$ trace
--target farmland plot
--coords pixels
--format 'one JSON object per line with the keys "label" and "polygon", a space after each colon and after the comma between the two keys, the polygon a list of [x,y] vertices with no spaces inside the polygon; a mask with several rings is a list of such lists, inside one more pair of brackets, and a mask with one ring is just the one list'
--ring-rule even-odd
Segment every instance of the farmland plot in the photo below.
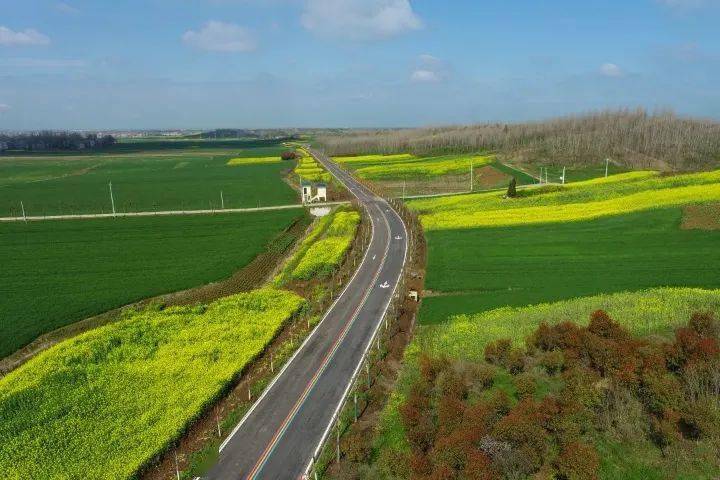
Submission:
{"label": "farmland plot", "polygon": [[0,250],[4,254],[0,271],[0,357],[4,357],[44,333],[90,316],[144,298],[200,285],[224,278],[248,264],[276,236],[303,214],[300,210],[281,210],[265,212],[200,216],[158,217],[133,217],[114,219],[72,220],[0,224]]}
{"label": "farmland plot", "polygon": [[88,332],[49,349],[0,380],[0,470],[6,479],[21,480],[32,478],[86,478],[107,479],[130,478],[181,435],[188,424],[199,415],[264,348],[289,318],[304,306],[305,300],[290,292],[266,288],[224,298],[206,306],[173,307],[160,311],[150,309],[130,314],[122,321]]}
{"label": "farmland plot", "polygon": [[426,288],[431,291],[421,310],[421,320],[428,323],[441,322],[451,314],[477,312],[506,305],[518,306],[595,294],[664,286],[720,287],[717,269],[720,264],[720,237],[718,231],[681,228],[683,214],[681,205],[707,202],[720,197],[720,172],[663,177],[653,172],[634,172],[560,187],[549,187],[522,191],[519,199],[503,199],[499,193],[483,193],[446,198],[411,201],[411,207],[420,212],[429,247]]}
{"label": "farmland plot", "polygon": [[[0,159],[0,216],[21,216],[21,203],[28,215],[42,215],[108,213],[112,211],[110,188],[111,182],[116,212],[208,209],[237,208],[279,205],[297,203],[297,195],[282,179],[282,173],[290,167],[279,160],[282,145],[249,148],[240,141],[235,149],[221,148],[213,142],[177,142],[180,146],[174,149],[171,141],[156,145],[146,142],[137,144],[120,144],[110,152],[84,155],[47,155],[4,157]],[[235,166],[227,166],[228,161],[234,161]],[[279,161],[266,161],[275,157]]]}

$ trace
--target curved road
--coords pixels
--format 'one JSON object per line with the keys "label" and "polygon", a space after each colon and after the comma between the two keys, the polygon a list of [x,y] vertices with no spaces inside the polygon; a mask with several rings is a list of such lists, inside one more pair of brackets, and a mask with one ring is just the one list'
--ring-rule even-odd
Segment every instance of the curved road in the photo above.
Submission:
{"label": "curved road", "polygon": [[323,439],[328,435],[331,421],[360,366],[360,362],[383,318],[399,281],[407,251],[407,232],[401,219],[388,203],[375,195],[322,154],[311,150],[314,157],[328,169],[361,203],[372,223],[372,237],[364,258],[351,280],[317,326],[221,446],[219,459],[206,478],[211,479],[298,479],[307,473]]}

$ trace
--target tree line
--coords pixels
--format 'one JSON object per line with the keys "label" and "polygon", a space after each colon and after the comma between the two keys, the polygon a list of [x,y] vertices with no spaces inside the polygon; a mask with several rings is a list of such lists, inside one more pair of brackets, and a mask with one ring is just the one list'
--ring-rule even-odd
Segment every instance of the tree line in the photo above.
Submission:
{"label": "tree line", "polygon": [[609,158],[630,168],[658,168],[664,170],[692,170],[709,168],[720,164],[720,122],[681,117],[669,111],[650,114],[643,109],[631,110],[624,109],[569,116],[543,121],[511,124],[491,123],[474,125],[394,130],[365,130],[336,135],[326,135],[318,138],[330,155],[411,153],[421,155],[448,153],[494,152],[507,159],[515,159],[531,163],[560,163],[570,165],[582,165],[595,164]]}
{"label": "tree line", "polygon": [[75,132],[64,132],[43,131],[39,132],[14,134],[0,134],[0,152],[5,151],[73,151],[99,149],[108,147],[116,143],[115,137],[108,135],[100,135],[93,133],[84,134]]}

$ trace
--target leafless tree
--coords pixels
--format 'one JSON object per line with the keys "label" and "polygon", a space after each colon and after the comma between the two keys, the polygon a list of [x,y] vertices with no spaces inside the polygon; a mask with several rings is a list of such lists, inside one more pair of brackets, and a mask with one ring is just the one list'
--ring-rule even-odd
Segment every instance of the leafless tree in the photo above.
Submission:
{"label": "leafless tree", "polygon": [[711,168],[720,166],[720,122],[715,121],[680,117],[672,112],[666,111],[649,114],[641,109],[631,110],[603,111],[542,121],[512,124],[488,124],[396,130],[366,130],[318,137],[330,154],[384,154],[408,152],[421,155],[447,153],[494,152],[502,157],[527,162],[560,163],[570,165],[596,164],[607,158],[631,168],[659,168],[665,170],[694,170]]}

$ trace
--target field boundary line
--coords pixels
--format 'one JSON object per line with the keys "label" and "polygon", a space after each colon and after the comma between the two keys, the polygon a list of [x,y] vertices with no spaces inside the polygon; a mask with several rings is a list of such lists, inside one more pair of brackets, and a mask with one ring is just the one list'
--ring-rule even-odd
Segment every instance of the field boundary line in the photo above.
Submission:
{"label": "field boundary line", "polygon": [[351,201],[334,201],[314,204],[298,204],[258,207],[226,209],[175,210],[163,211],[147,211],[118,213],[84,214],[79,214],[15,217],[0,217],[0,222],[18,222],[31,221],[54,220],[95,219],[103,218],[132,217],[172,216],[195,215],[221,214],[230,213],[242,213],[266,211],[320,207],[351,204]]}

